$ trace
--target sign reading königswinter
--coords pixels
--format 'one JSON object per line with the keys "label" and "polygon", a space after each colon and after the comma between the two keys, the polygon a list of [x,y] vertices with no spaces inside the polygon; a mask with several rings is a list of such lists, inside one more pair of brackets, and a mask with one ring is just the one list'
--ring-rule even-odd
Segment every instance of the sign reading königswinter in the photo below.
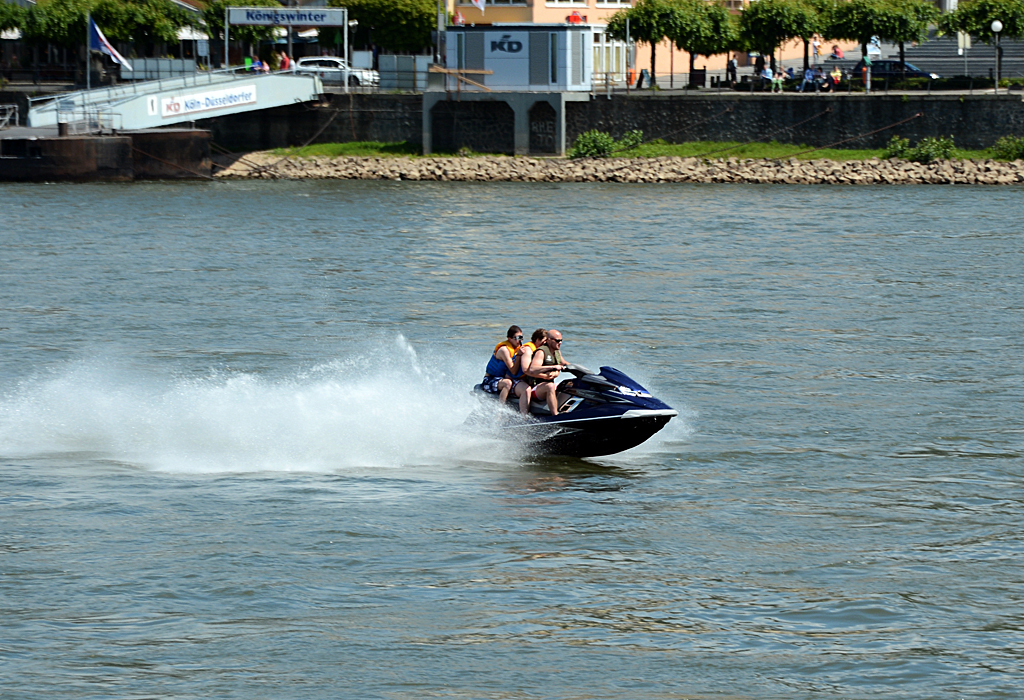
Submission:
{"label": "sign reading k\u00f6nigswinter", "polygon": [[347,11],[343,9],[313,8],[300,9],[255,7],[230,7],[228,20],[231,25],[288,26],[343,26],[346,21],[345,15]]}

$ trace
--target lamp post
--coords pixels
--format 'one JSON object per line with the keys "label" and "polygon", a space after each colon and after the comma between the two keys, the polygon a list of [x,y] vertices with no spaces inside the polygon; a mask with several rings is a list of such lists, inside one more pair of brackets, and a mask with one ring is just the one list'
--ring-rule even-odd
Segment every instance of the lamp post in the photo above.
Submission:
{"label": "lamp post", "polygon": [[996,53],[995,90],[995,94],[998,95],[999,82],[1000,78],[1000,53],[1001,49],[1000,44],[1000,33],[1003,28],[1002,22],[998,20],[994,20],[991,25],[991,29],[996,38]]}

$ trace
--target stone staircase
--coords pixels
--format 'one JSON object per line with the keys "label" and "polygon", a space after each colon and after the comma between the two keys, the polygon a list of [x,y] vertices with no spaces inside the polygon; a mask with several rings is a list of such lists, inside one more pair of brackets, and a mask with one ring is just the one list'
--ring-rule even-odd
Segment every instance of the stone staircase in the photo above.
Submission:
{"label": "stone staircase", "polygon": [[[975,41],[966,52],[966,70],[964,56],[958,55],[957,38],[947,36],[933,38],[915,47],[907,46],[905,50],[905,60],[922,70],[936,73],[944,77],[950,77],[968,75],[978,77],[988,77],[995,72],[995,47]],[[1024,42],[1015,40],[1001,40],[1003,54],[1001,78],[1024,77]],[[898,58],[898,49],[887,53],[892,58]]]}

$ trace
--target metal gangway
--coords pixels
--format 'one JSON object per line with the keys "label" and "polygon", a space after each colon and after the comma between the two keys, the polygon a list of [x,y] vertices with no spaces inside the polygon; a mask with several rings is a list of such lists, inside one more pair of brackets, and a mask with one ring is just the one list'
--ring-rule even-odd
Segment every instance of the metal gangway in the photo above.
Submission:
{"label": "metal gangway", "polygon": [[61,94],[30,98],[27,123],[31,127],[52,127],[67,123],[71,131],[134,130],[160,127],[191,122],[202,119],[317,100],[323,91],[321,80],[317,75],[287,71],[266,73],[248,71],[243,67],[212,71],[199,71],[193,75],[138,82]]}

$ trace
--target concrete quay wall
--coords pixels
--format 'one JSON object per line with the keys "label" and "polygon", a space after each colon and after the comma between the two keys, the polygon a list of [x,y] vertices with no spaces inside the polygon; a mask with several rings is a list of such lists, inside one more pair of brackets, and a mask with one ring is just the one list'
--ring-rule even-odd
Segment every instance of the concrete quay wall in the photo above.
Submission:
{"label": "concrete quay wall", "polygon": [[[573,137],[590,129],[605,130],[617,138],[633,129],[642,130],[646,139],[663,138],[670,143],[689,141],[749,141],[763,138],[780,142],[824,146],[844,141],[840,148],[881,148],[896,134],[915,142],[926,137],[953,136],[958,147],[977,149],[987,148],[1004,135],[1024,135],[1024,103],[1019,95],[883,95],[807,94],[755,95],[706,93],[693,95],[645,95],[638,97],[606,99],[602,97],[568,106],[566,131]],[[910,120],[891,129],[885,128],[905,120]]]}
{"label": "concrete quay wall", "polygon": [[[825,146],[873,132],[877,133],[843,143],[844,148],[883,147],[895,133],[915,142],[925,137],[954,136],[958,147],[985,148],[1007,134],[1024,135],[1024,106],[1019,95],[828,95],[717,93],[666,94],[646,93],[629,95],[615,94],[609,99],[599,94],[589,101],[566,103],[566,143],[571,144],[579,134],[591,129],[606,131],[617,137],[635,128],[643,131],[646,138],[662,138],[670,142],[703,140],[748,141],[767,137],[780,142]],[[315,143],[365,141],[402,141],[423,145],[422,96],[409,94],[332,95],[330,101],[315,106],[302,104],[199,121],[197,127],[212,130],[215,143],[233,151],[253,151]],[[489,113],[476,103],[456,101],[454,93],[444,105],[444,118],[434,122],[434,144],[452,152],[463,146],[482,152],[510,153],[512,121],[503,110],[493,110],[493,123],[486,123]],[[894,128],[884,128],[918,114],[923,115]]]}

